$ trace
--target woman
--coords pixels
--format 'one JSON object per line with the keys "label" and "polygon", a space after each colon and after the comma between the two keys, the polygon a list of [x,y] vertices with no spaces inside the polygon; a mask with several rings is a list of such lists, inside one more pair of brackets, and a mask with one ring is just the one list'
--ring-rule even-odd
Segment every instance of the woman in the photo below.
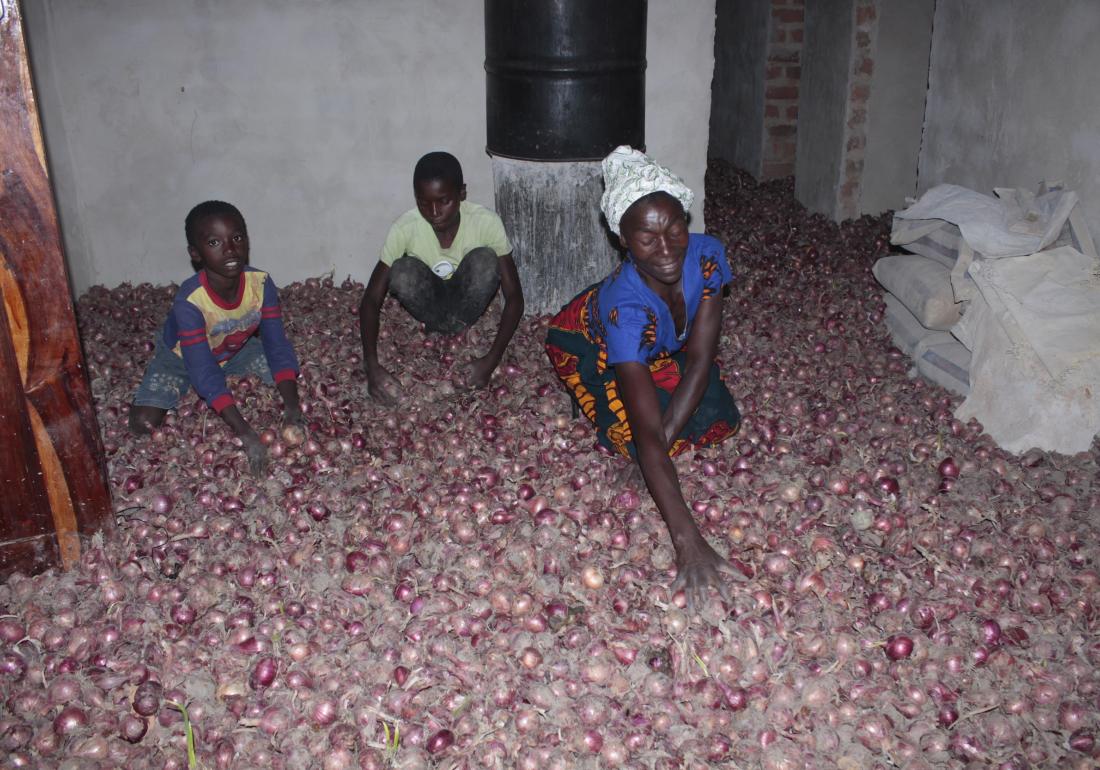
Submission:
{"label": "woman", "polygon": [[715,359],[721,324],[722,287],[732,279],[722,244],[710,236],[688,233],[686,213],[695,196],[679,178],[638,151],[623,145],[603,160],[605,190],[600,203],[609,225],[627,251],[626,261],[602,282],[583,291],[552,319],[546,345],[553,366],[588,418],[596,424],[600,444],[635,461],[668,528],[676,554],[677,574],[672,591],[684,589],[690,607],[698,605],[710,585],[726,596],[720,573],[739,575],[703,538],[683,497],[672,456],[688,449],[720,442],[735,433],[741,419],[733,399],[721,379]]}

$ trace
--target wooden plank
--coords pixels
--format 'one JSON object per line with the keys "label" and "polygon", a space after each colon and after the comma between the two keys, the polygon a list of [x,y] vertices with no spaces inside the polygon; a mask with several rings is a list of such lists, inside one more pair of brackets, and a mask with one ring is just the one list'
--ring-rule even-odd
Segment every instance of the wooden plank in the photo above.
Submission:
{"label": "wooden plank", "polygon": [[0,313],[0,424],[3,428],[3,437],[0,441],[0,485],[4,489],[0,501],[0,522],[4,525],[0,539],[0,576],[6,576],[15,570],[30,572],[57,561],[59,555],[53,535],[52,514],[41,465],[38,458],[34,433],[25,405],[26,401],[6,313]]}
{"label": "wooden plank", "polygon": [[[3,454],[3,479],[26,485],[17,497],[6,498],[0,522],[0,544],[7,543],[13,552],[40,554],[69,563],[79,557],[79,539],[113,523],[102,447],[79,340],[60,232],[45,160],[39,118],[29,73],[20,6],[12,0],[0,0],[0,211],[5,212],[0,228],[0,287],[4,294],[2,382],[6,424],[16,431],[10,452]],[[42,539],[53,540],[59,536],[62,547],[43,548]],[[42,530],[41,506],[49,513],[49,526]],[[5,570],[0,557],[0,576]]]}

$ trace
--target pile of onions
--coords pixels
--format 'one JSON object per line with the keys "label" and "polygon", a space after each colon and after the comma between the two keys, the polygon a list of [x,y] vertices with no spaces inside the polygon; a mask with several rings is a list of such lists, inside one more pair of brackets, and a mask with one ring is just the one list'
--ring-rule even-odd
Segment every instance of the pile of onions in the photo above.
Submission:
{"label": "pile of onions", "polygon": [[208,768],[627,768],[738,767],[1083,768],[1096,766],[1100,682],[1097,625],[1100,552],[1091,512],[1100,507],[1096,450],[1072,457],[1002,452],[977,425],[954,418],[955,396],[906,375],[911,363],[889,343],[871,264],[887,250],[888,216],[834,225],[795,203],[790,180],[761,184],[718,164],[709,173],[706,222],[727,245],[736,280],[726,303],[718,361],[746,419],[737,437],[677,459],[685,496],[708,540],[742,572],[727,606],[716,597],[693,618],[668,590],[675,566],[666,531],[645,490],[617,487],[622,462],[596,450],[590,425],[574,418],[542,350],[547,318],[524,320],[487,393],[461,391],[463,364],[491,343],[500,309],[457,337],[427,336],[392,302],[383,309],[382,358],[403,381],[404,404],[390,413],[365,399],[356,316],[363,285],[316,278],[281,290],[288,330],[302,364],[305,433],[281,431],[279,398],[255,378],[233,383],[241,408],[270,449],[271,473],[257,480],[221,422],[192,396],[147,440],[128,437],[125,411],[173,294],[173,287],[92,288],[77,309],[117,508],[117,530],[85,547],[79,566],[67,573],[13,577],[0,587],[0,751],[8,767],[187,767],[185,710],[201,765]]}

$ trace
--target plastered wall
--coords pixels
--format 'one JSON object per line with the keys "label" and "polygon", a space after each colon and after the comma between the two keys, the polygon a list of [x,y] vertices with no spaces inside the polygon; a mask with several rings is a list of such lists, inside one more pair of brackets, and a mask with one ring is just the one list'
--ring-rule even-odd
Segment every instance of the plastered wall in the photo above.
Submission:
{"label": "plastered wall", "polygon": [[[37,0],[24,3],[33,65],[75,293],[95,284],[179,282],[190,269],[182,227],[187,210],[202,199],[221,198],[238,204],[249,222],[254,264],[270,270],[280,284],[326,273],[366,280],[390,222],[412,204],[411,169],[418,156],[431,149],[448,149],[463,161],[470,199],[492,205],[493,193],[489,158],[485,154],[483,3],[436,0],[235,0],[231,3],[208,0]],[[682,174],[699,193],[692,214],[701,229],[713,51],[714,1],[649,0],[646,142],[651,153]]]}
{"label": "plastered wall", "polygon": [[1038,3],[1028,0],[940,0],[936,4],[924,136],[918,164],[918,188],[922,192],[939,183],[952,182],[992,195],[992,187],[1035,187],[1042,179],[1061,180],[1079,193],[1094,240],[1100,235],[1100,107],[1095,74],[1100,68],[1100,3],[1072,0]]}

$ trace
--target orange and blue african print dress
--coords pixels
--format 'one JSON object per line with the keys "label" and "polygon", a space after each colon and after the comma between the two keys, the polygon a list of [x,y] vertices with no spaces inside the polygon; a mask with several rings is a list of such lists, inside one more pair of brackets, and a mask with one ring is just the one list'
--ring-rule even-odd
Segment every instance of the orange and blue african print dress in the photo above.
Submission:
{"label": "orange and blue african print dress", "polygon": [[[685,344],[702,301],[720,295],[723,286],[732,280],[724,248],[716,238],[692,233],[685,258],[683,277],[686,319],[682,334],[678,335],[668,306],[645,284],[631,260],[624,263],[607,278],[577,295],[551,321],[545,346],[553,367],[586,416],[595,424],[600,445],[629,457],[636,454],[628,419],[614,375],[614,364],[635,361],[649,366],[662,410],[666,408],[680,381],[686,362]],[[717,363],[712,363],[706,389],[699,405],[669,451],[674,456],[693,446],[703,446],[720,442],[735,433],[741,419],[733,398],[722,379]]]}

